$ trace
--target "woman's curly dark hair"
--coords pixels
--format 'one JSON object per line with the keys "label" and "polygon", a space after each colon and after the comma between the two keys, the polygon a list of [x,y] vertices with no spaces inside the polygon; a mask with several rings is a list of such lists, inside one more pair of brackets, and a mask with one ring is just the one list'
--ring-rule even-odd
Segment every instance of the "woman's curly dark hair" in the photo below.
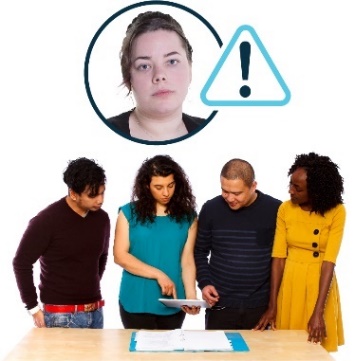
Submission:
{"label": "woman's curly dark hair", "polygon": [[132,211],[136,216],[138,221],[142,223],[153,222],[156,215],[156,201],[153,197],[149,188],[150,183],[153,176],[159,176],[166,177],[173,174],[175,183],[175,191],[173,196],[167,206],[166,213],[179,223],[185,220],[192,221],[196,215],[196,202],[195,197],[192,192],[192,189],[187,176],[182,168],[168,155],[158,155],[144,161],[137,173],[134,184],[131,198],[132,206]]}
{"label": "woman's curly dark hair", "polygon": [[342,177],[339,173],[339,167],[327,156],[322,156],[312,152],[310,153],[297,155],[294,163],[288,171],[288,177],[299,168],[305,168],[307,175],[307,189],[309,198],[312,205],[312,211],[322,215],[339,204],[343,203],[342,194],[344,190],[344,181]]}

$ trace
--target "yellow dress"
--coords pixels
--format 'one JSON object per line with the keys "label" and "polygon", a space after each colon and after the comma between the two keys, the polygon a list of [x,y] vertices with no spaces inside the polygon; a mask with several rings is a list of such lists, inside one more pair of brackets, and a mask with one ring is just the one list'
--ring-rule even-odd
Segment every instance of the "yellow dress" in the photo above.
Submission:
{"label": "yellow dress", "polygon": [[[303,329],[307,331],[307,325],[313,311],[318,295],[319,283],[322,261],[336,262],[342,239],[346,214],[344,205],[339,205],[325,213],[324,217],[313,212],[305,211],[290,201],[286,201],[279,207],[272,257],[286,258],[285,268],[278,296],[276,325],[277,329]],[[324,348],[330,352],[336,351],[338,346],[344,344],[344,334],[339,293],[335,272],[327,299],[324,315],[327,334],[327,338],[322,344]]]}

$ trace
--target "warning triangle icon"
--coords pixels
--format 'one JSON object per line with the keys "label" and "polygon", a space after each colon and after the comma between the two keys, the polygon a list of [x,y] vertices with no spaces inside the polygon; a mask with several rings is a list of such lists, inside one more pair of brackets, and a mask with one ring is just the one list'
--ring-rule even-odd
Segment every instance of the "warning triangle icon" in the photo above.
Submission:
{"label": "warning triangle icon", "polygon": [[201,92],[201,99],[207,106],[281,106],[285,105],[290,101],[291,95],[289,90],[286,84],[256,32],[250,25],[243,25],[238,28],[229,43],[226,47]]}

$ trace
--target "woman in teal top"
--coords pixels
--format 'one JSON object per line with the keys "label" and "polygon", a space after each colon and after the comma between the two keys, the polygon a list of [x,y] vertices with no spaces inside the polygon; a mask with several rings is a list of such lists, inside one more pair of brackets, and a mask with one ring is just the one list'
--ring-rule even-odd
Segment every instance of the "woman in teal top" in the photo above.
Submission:
{"label": "woman in teal top", "polygon": [[123,267],[119,296],[120,315],[125,328],[142,329],[172,329],[181,328],[186,313],[197,314],[200,309],[192,307],[174,308],[164,306],[158,299],[164,297],[196,299],[196,271],[193,254],[197,228],[196,209],[195,199],[188,179],[184,171],[169,155],[158,155],[144,161],[137,174],[134,185],[130,203],[120,207],[116,227],[114,246],[114,258],[116,263]]}

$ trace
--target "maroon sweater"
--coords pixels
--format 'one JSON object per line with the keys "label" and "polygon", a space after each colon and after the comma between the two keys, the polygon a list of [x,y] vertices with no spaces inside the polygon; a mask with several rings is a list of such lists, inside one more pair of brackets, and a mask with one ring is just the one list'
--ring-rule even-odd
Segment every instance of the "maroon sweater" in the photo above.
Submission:
{"label": "maroon sweater", "polygon": [[27,310],[35,307],[38,303],[36,290],[33,278],[33,265],[39,258],[40,262],[40,282],[39,286],[41,302],[49,304],[84,304],[94,302],[101,299],[100,281],[106,266],[108,251],[110,231],[110,221],[106,212],[101,209],[92,213],[91,210],[84,219],[69,207],[64,197],[41,211],[38,215],[31,219],[27,228],[22,238],[13,261],[13,266],[22,301],[26,304]]}

